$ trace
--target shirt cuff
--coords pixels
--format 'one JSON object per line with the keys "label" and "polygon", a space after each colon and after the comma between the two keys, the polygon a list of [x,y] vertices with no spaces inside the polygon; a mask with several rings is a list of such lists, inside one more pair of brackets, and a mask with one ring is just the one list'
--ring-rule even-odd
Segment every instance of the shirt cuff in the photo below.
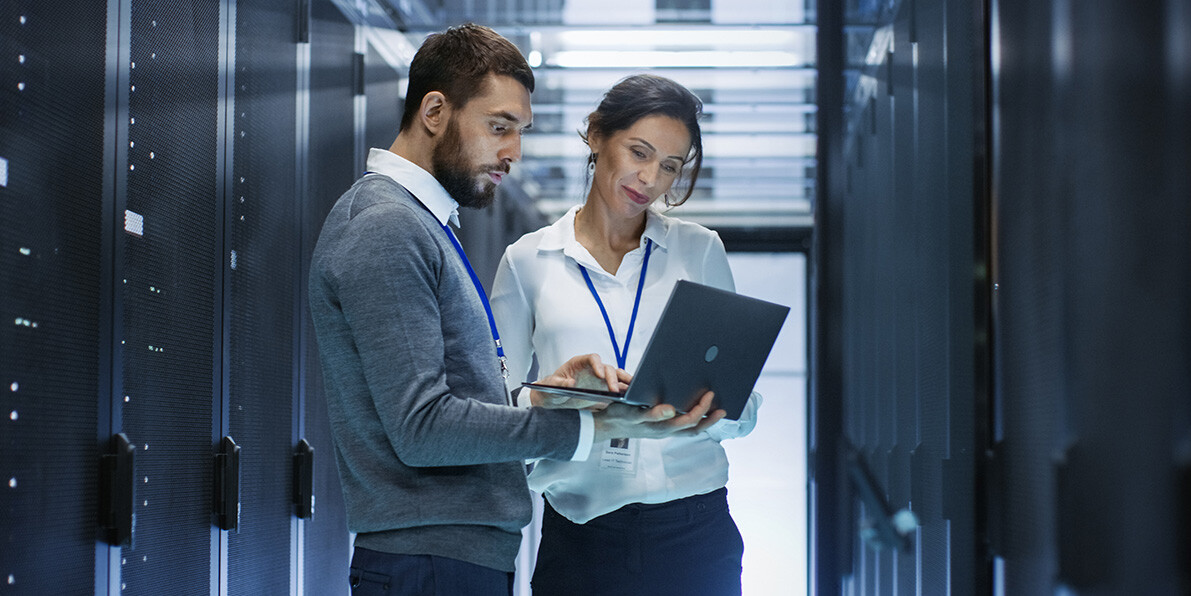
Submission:
{"label": "shirt cuff", "polygon": [[579,410],[580,420],[580,431],[578,443],[575,452],[570,461],[586,461],[591,451],[594,441],[594,421],[592,412],[585,410]]}

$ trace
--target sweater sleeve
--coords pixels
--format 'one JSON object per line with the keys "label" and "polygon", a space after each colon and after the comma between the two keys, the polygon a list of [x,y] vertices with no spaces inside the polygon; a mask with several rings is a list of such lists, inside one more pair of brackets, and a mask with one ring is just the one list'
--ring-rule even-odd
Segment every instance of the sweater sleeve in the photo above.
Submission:
{"label": "sweater sleeve", "polygon": [[430,226],[407,205],[377,205],[360,213],[348,224],[336,254],[334,272],[336,294],[350,332],[351,347],[357,353],[366,385],[382,429],[363,427],[364,432],[383,431],[396,456],[407,466],[454,466],[542,458],[570,459],[576,448],[580,426],[577,412],[517,409],[504,406],[504,388],[495,365],[494,347],[483,313],[474,313],[475,300],[453,294],[473,291],[470,283],[444,288],[448,254]]}

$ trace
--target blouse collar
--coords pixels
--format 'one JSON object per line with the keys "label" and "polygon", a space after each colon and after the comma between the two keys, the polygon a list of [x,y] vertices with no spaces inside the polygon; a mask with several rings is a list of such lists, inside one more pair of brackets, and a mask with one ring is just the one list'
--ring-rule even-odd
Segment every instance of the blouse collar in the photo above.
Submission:
{"label": "blouse collar", "polygon": [[[564,250],[580,246],[575,235],[575,215],[583,205],[576,205],[554,223],[546,229],[537,247],[540,250]],[[659,248],[666,249],[669,224],[666,217],[650,208],[646,212],[646,225],[641,240],[649,239]]]}

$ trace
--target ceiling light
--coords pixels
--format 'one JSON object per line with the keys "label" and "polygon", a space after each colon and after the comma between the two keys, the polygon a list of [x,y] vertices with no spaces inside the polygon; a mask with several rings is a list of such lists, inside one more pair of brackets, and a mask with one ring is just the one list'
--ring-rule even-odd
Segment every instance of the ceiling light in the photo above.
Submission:
{"label": "ceiling light", "polygon": [[554,53],[547,61],[548,65],[566,68],[661,68],[684,67],[753,68],[791,67],[801,66],[806,63],[792,52],[771,51],[612,51],[566,50]]}
{"label": "ceiling light", "polygon": [[[800,31],[788,29],[733,29],[717,28],[709,30],[689,29],[668,29],[662,30],[638,28],[632,29],[598,30],[575,30],[558,32],[557,38],[561,46],[569,48],[595,48],[640,47],[730,47],[793,47],[798,39]],[[813,31],[808,39],[814,40]]]}

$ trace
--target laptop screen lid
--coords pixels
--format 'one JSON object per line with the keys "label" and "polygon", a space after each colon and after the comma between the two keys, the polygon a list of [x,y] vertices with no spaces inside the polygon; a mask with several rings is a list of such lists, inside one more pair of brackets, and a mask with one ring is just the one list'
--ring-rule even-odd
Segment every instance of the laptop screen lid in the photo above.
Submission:
{"label": "laptop screen lid", "polygon": [[544,386],[525,382],[528,387],[554,394],[600,401],[613,401],[648,407],[668,402],[681,412],[686,411],[705,391],[715,391],[712,409],[723,408],[728,419],[739,418],[789,311],[788,307],[684,280],[677,282],[644,353],[630,386],[622,397],[608,391]]}

